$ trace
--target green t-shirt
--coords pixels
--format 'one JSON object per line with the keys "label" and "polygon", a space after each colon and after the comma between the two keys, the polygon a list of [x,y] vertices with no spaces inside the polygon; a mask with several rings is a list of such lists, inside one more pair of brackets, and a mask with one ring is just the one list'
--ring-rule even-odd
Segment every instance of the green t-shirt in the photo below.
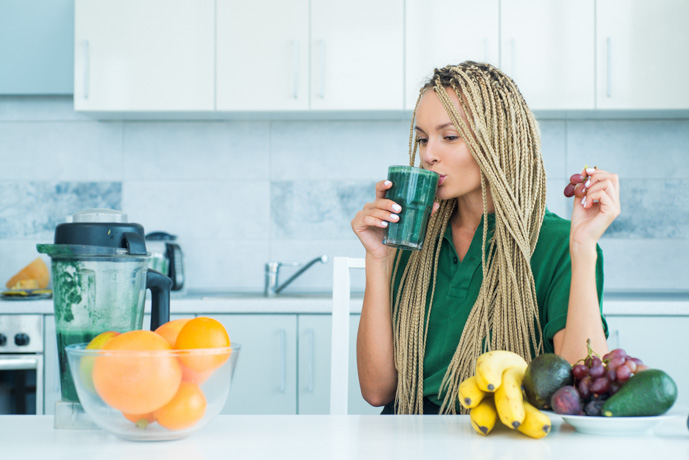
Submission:
{"label": "green t-shirt", "polygon": [[[440,385],[459,342],[465,324],[478,295],[482,281],[481,252],[483,225],[482,219],[463,261],[459,261],[452,239],[452,230],[448,225],[440,251],[433,305],[429,321],[424,363],[424,395],[439,406],[443,401],[438,396]],[[571,263],[569,249],[570,222],[546,210],[538,241],[531,262],[537,296],[540,324],[543,331],[544,346],[545,352],[553,352],[553,336],[566,325],[571,279]],[[607,338],[607,325],[602,314],[603,260],[602,250],[597,246],[596,276],[598,297],[601,305],[601,317]],[[399,251],[401,259],[393,291],[396,295],[402,273],[412,251]],[[494,215],[488,215],[489,236],[494,226]]]}

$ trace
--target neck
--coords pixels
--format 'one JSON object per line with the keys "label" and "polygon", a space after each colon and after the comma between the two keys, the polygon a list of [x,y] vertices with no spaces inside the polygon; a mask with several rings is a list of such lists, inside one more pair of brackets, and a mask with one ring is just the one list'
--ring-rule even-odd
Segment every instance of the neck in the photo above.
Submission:
{"label": "neck", "polygon": [[[475,193],[457,198],[457,205],[452,217],[451,222],[452,227],[456,229],[461,229],[476,230],[480,224],[483,213],[483,203],[481,189]],[[489,190],[487,190],[488,198],[487,209],[489,213],[495,213],[492,197]]]}

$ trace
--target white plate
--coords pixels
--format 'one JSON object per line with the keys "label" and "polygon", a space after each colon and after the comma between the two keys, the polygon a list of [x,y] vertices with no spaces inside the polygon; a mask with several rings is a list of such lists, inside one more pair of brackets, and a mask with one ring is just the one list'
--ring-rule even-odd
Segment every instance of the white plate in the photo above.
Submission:
{"label": "white plate", "polygon": [[574,427],[575,430],[583,433],[597,435],[620,435],[624,436],[641,434],[649,431],[662,422],[683,417],[687,418],[687,412],[681,412],[674,410],[658,416],[628,417],[581,416],[571,415],[562,415],[549,411],[544,411],[551,417],[560,417],[567,423]]}

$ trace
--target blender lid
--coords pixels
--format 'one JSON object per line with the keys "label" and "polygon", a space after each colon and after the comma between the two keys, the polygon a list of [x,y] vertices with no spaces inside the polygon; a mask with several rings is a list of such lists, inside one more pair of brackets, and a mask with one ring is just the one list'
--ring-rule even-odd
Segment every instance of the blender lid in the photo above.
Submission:
{"label": "blender lid", "polygon": [[[54,245],[68,245],[73,247],[60,250],[61,255],[63,250],[85,254],[90,253],[94,255],[98,254],[113,253],[132,255],[147,255],[144,237],[143,225],[127,222],[127,215],[119,211],[107,209],[88,209],[75,213],[72,217],[72,222],[58,224],[55,230]],[[54,252],[58,248],[53,248]]]}
{"label": "blender lid", "polygon": [[126,213],[112,209],[100,208],[92,208],[76,212],[71,217],[71,222],[75,223],[86,222],[99,222],[122,223],[128,222]]}

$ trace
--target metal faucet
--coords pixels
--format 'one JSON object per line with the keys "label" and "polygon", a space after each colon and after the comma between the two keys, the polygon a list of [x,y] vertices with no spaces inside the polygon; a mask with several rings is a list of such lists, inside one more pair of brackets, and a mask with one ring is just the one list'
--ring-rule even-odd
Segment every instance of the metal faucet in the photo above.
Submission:
{"label": "metal faucet", "polygon": [[[267,297],[272,297],[284,290],[289,284],[302,274],[314,264],[317,262],[326,263],[328,262],[328,255],[322,255],[304,264],[297,262],[269,262],[265,264],[265,280],[264,295]],[[278,286],[278,277],[280,266],[303,266],[281,285]]]}

